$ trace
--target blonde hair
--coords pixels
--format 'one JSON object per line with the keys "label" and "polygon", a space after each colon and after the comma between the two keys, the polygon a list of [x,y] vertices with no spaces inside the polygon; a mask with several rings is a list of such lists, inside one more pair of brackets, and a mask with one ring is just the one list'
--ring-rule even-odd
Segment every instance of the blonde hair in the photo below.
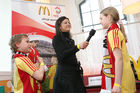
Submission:
{"label": "blonde hair", "polygon": [[52,56],[51,60],[53,64],[53,65],[58,63],[57,57],[56,56]]}
{"label": "blonde hair", "polygon": [[[102,14],[105,16],[111,15],[110,16],[112,17],[112,21],[114,21],[111,23],[117,23],[120,19],[119,14],[116,8],[112,7],[108,7],[104,9],[99,13]],[[120,29],[124,36],[125,38],[126,43],[127,41],[127,37],[125,33],[125,30],[123,24],[118,24],[120,25]]]}
{"label": "blonde hair", "polygon": [[16,53],[17,49],[17,48],[16,44],[21,42],[22,40],[22,38],[27,37],[29,36],[26,34],[17,34],[12,36],[9,44],[11,49],[13,53]]}

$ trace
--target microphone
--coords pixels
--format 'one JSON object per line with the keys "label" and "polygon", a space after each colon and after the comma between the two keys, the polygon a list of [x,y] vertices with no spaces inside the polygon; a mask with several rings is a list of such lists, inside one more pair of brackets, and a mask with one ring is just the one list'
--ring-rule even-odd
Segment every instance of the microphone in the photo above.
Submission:
{"label": "microphone", "polygon": [[88,37],[86,41],[89,42],[91,38],[96,32],[96,30],[92,29],[91,30]]}

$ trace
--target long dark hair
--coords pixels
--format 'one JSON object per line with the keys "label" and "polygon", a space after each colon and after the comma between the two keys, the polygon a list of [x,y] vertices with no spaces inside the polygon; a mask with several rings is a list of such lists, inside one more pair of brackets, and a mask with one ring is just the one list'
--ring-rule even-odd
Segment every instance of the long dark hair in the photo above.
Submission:
{"label": "long dark hair", "polygon": [[[70,19],[64,16],[62,16],[60,17],[56,20],[55,26],[56,32],[56,36],[58,36],[62,37],[62,32],[60,28],[62,22],[66,19],[68,19],[68,20]],[[70,33],[68,32],[69,33],[69,37],[71,37]]]}

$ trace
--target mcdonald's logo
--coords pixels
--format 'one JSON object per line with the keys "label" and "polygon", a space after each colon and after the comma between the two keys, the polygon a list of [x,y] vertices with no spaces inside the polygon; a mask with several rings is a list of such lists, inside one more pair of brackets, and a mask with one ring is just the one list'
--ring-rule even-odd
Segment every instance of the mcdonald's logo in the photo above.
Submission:
{"label": "mcdonald's logo", "polygon": [[46,7],[43,6],[40,6],[38,12],[39,16],[40,15],[42,11],[43,15],[45,15],[47,11],[47,14],[49,16],[50,16],[50,12],[48,7],[44,6]]}
{"label": "mcdonald's logo", "polygon": [[[103,63],[103,71],[104,75],[110,78],[114,78],[115,76],[116,75],[109,73],[111,72],[106,72],[106,69],[112,69],[112,64]],[[109,62],[110,57],[111,56],[107,55],[103,57],[103,60],[108,60]]]}
{"label": "mcdonald's logo", "polygon": [[104,70],[109,69],[113,68],[112,67],[112,64],[105,64],[104,62],[103,67],[103,71],[104,75],[110,78],[114,78],[116,76],[114,74],[108,73]]}
{"label": "mcdonald's logo", "polygon": [[130,56],[129,56],[131,61],[133,62],[137,75],[139,81],[140,79],[140,55],[137,62]]}

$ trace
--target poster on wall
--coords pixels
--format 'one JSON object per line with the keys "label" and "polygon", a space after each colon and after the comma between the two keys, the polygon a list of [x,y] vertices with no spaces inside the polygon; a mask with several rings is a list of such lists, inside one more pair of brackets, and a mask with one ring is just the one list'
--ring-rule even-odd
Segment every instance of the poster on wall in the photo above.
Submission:
{"label": "poster on wall", "polygon": [[44,60],[46,65],[51,65],[50,60],[53,55],[55,55],[54,48],[53,50],[52,43],[52,39],[55,34],[55,21],[61,16],[65,16],[65,8],[63,5],[59,5],[47,4],[34,2],[22,1],[12,1],[12,35],[24,33],[29,35],[29,38],[31,42],[38,42],[38,44],[36,48],[39,52],[40,56],[43,57]]}

